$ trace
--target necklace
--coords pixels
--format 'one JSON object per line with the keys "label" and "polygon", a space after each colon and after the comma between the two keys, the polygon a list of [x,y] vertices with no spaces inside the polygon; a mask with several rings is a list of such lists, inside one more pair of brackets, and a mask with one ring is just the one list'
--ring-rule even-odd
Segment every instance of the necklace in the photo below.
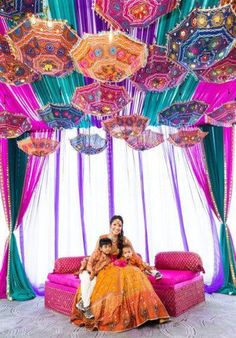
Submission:
{"label": "necklace", "polygon": [[119,238],[113,238],[111,235],[110,237],[112,241],[112,243],[117,243],[118,239]]}

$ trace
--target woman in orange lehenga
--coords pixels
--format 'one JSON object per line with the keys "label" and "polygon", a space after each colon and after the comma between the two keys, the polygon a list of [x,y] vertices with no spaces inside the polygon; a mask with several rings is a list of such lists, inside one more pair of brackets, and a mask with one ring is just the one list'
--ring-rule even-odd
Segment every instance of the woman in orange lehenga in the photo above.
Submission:
{"label": "woman in orange lehenga", "polygon": [[[89,320],[85,318],[82,312],[77,309],[75,305],[79,301],[81,296],[80,291],[80,287],[77,291],[72,310],[71,321],[80,326],[84,326],[91,329],[97,329],[103,331],[123,331],[137,327],[150,320],[159,320],[160,323],[168,320],[169,316],[164,306],[155,292],[151,284],[145,274],[137,267],[128,265],[124,267],[115,266],[112,263],[98,273],[96,284],[91,297],[91,310],[95,318]],[[109,237],[112,241],[112,254],[119,257],[123,244],[131,244],[127,238],[123,234],[123,220],[121,216],[114,215],[110,222],[110,233],[100,237]]]}

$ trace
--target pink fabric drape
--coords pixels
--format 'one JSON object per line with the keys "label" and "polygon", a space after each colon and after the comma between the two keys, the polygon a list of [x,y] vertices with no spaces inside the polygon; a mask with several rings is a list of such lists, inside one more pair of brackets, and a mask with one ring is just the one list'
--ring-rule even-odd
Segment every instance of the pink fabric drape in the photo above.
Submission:
{"label": "pink fabric drape", "polygon": [[10,228],[11,213],[10,204],[9,187],[8,164],[8,144],[6,139],[1,139],[0,137],[0,188],[3,205],[4,212],[6,221],[8,228]]}

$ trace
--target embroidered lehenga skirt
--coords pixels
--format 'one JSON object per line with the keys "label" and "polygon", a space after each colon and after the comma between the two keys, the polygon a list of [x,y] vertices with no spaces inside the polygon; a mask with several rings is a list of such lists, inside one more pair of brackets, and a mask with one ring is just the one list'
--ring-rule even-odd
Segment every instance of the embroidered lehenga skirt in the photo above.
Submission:
{"label": "embroidered lehenga skirt", "polygon": [[170,318],[164,306],[155,292],[146,275],[137,268],[133,266],[120,267],[111,265],[99,272],[94,290],[91,299],[91,310],[95,317],[93,320],[87,320],[84,316],[74,305],[80,300],[80,287],[77,291],[72,310],[71,321],[80,326],[84,326],[90,329],[95,329],[103,331],[112,331],[119,332],[137,327],[148,321],[153,320],[165,321]]}

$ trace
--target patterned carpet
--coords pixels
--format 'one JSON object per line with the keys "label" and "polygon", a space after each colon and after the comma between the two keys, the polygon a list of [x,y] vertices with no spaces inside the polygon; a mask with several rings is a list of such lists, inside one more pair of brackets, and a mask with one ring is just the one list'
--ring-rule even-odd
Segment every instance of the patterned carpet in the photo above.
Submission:
{"label": "patterned carpet", "polygon": [[176,318],[172,318],[171,322],[160,326],[153,322],[145,325],[137,329],[121,333],[90,332],[82,328],[76,327],[70,323],[68,317],[44,308],[44,300],[41,296],[31,301],[23,302],[11,302],[4,300],[0,300],[0,337],[4,338],[13,337],[30,337],[35,338],[62,337],[60,338],[71,337],[88,338],[93,337],[100,338],[104,337],[135,338],[143,337],[170,338],[236,338],[236,297],[215,294],[206,296],[206,302],[196,306],[184,314]]}

